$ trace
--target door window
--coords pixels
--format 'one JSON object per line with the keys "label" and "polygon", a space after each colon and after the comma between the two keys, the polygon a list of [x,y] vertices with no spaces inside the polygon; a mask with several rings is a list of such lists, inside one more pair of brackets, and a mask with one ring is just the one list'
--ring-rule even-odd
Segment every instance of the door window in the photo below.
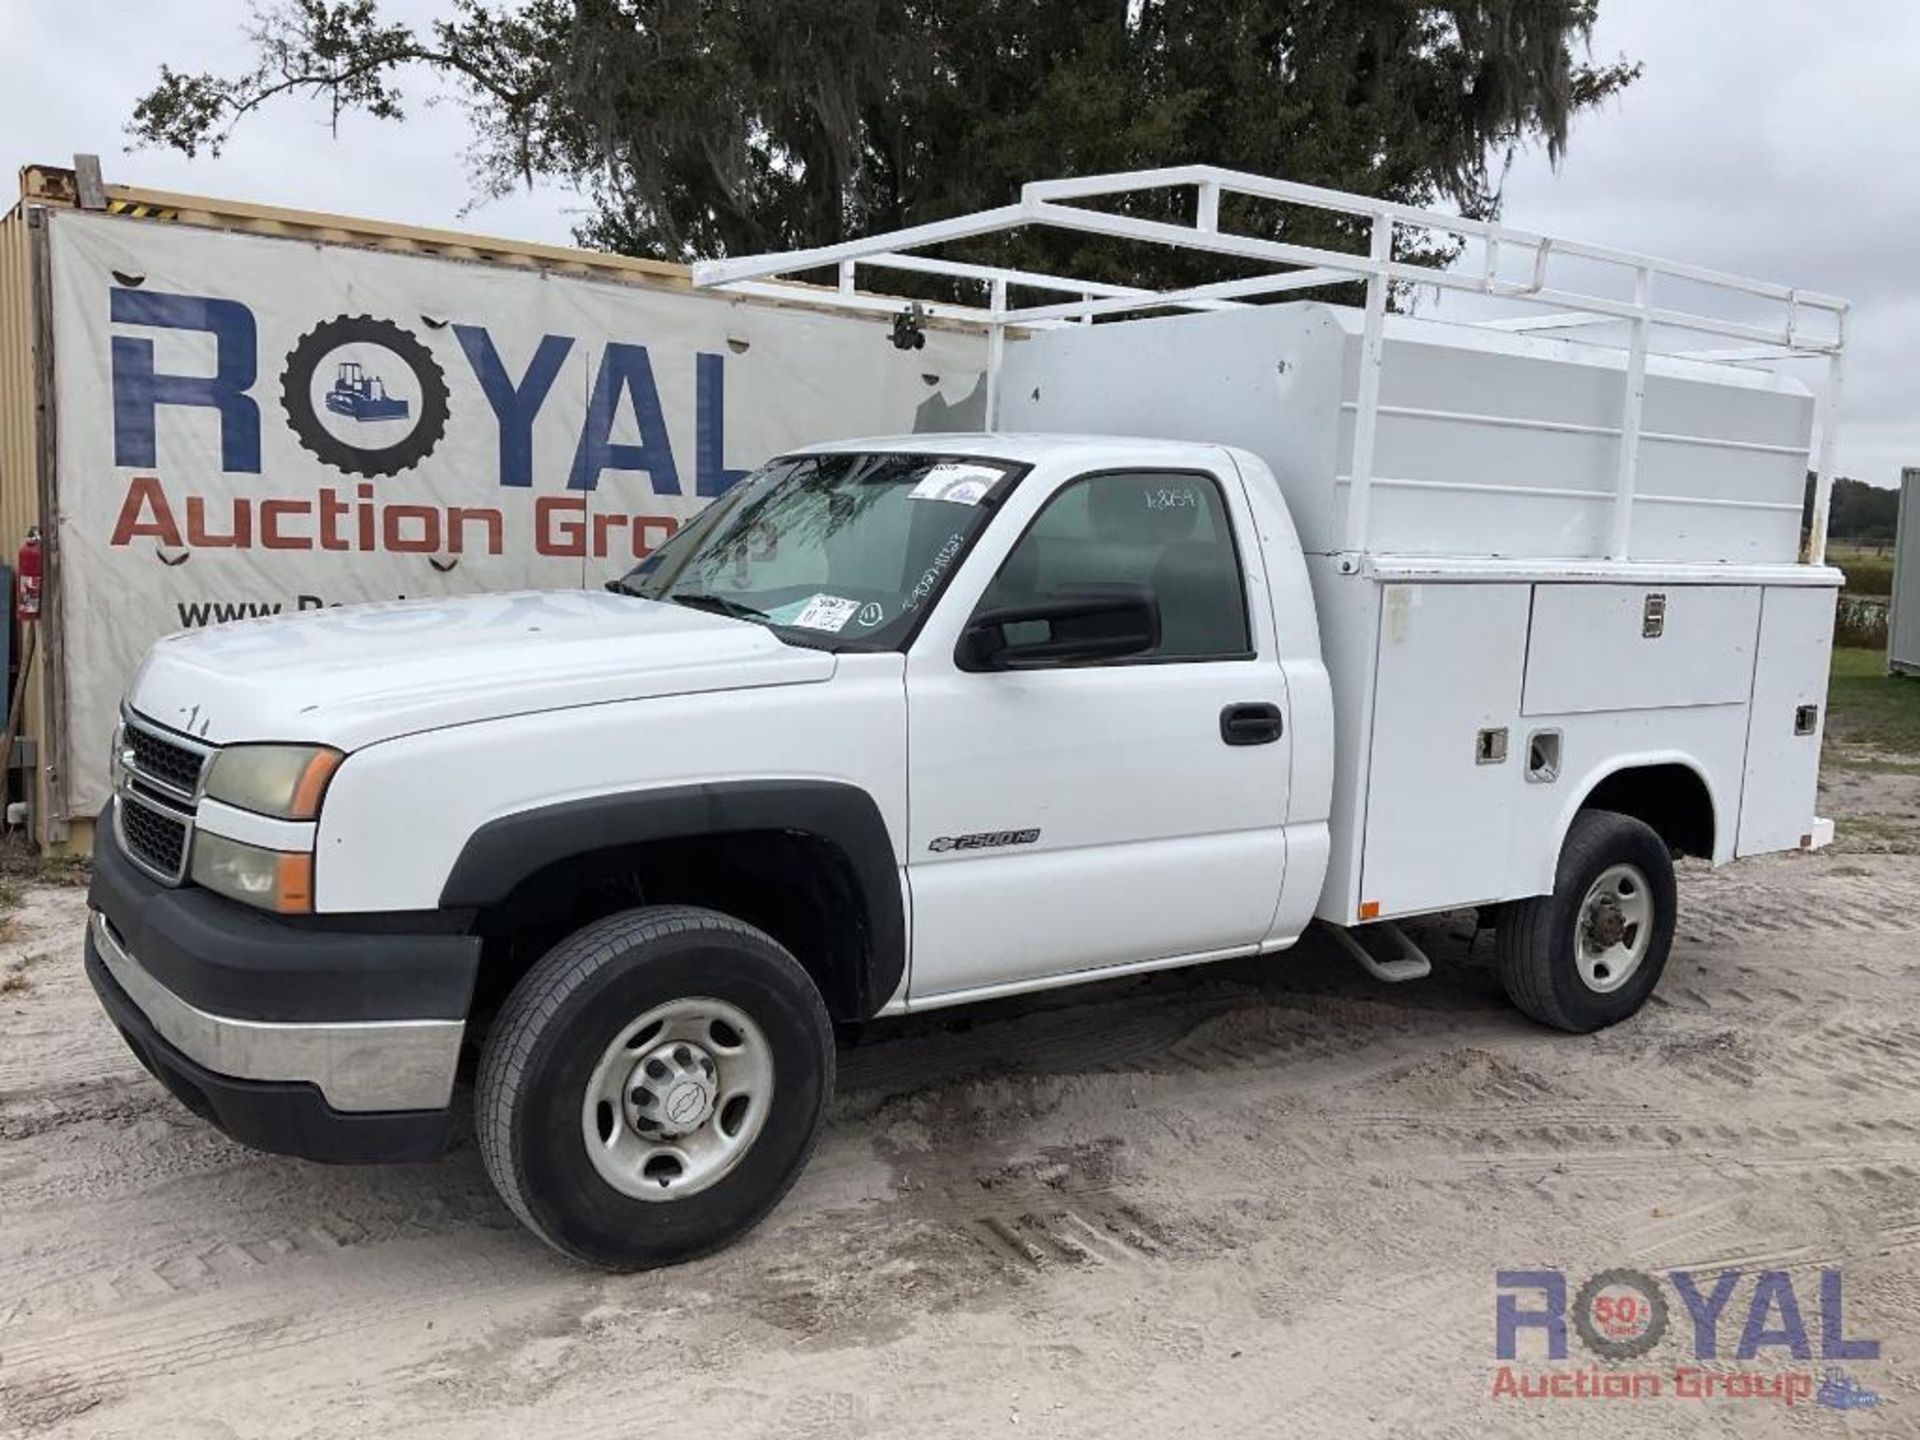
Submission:
{"label": "door window", "polygon": [[1090,588],[1122,584],[1146,587],[1160,608],[1161,639],[1157,648],[1119,662],[1245,658],[1252,654],[1243,579],[1224,498],[1214,477],[1194,472],[1111,472],[1082,477],[1061,488],[1048,502],[1007,557],[979,603],[982,611],[1067,597]]}

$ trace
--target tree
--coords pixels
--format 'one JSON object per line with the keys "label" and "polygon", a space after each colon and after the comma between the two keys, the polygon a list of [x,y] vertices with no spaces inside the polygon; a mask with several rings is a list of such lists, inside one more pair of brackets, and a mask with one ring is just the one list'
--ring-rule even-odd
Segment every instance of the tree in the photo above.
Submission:
{"label": "tree", "polygon": [[[1470,216],[1496,216],[1505,167],[1519,146],[1539,142],[1557,162],[1574,116],[1630,85],[1638,65],[1582,61],[1599,0],[696,0],[449,0],[446,16],[421,29],[385,20],[375,0],[278,0],[253,14],[254,69],[227,77],[162,68],[157,85],[137,101],[129,131],[137,141],[214,154],[240,122],[284,94],[320,96],[334,108],[399,121],[415,81],[451,88],[469,106],[474,182],[483,196],[544,176],[586,188],[595,203],[581,242],[630,253],[682,259],[813,245],[1007,202],[1026,178],[1206,161],[1422,205],[1449,200]],[[997,259],[1066,265],[1148,283],[1179,281],[1190,258],[1135,254],[1113,241],[1055,236],[998,242]],[[1222,218],[1247,233],[1353,249],[1358,228],[1277,206],[1245,207]],[[1435,262],[1455,252],[1448,240],[1412,238],[1407,254]],[[1169,194],[1142,202],[1140,213],[1171,215],[1189,201]]]}
{"label": "tree", "polygon": [[[1829,513],[1829,536],[1833,541],[1862,545],[1891,545],[1895,541],[1899,518],[1900,490],[1876,486],[1847,477],[1836,477],[1831,495]],[[1803,506],[1803,530],[1811,527],[1817,477],[1813,471],[1808,471]]]}

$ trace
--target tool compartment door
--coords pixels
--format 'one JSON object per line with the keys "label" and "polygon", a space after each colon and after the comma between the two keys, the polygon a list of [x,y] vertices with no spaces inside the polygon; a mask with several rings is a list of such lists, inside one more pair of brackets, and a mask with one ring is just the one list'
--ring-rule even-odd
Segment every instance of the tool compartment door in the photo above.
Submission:
{"label": "tool compartment door", "polygon": [[1757,586],[1633,585],[1564,583],[1536,587],[1528,648],[1523,712],[1531,717],[1744,703],[1750,695],[1760,600]]}
{"label": "tool compartment door", "polygon": [[1797,848],[1809,837],[1814,816],[1837,591],[1830,588],[1767,587],[1762,600],[1736,854],[1743,856]]}
{"label": "tool compartment door", "polygon": [[[1378,903],[1381,919],[1501,898],[1520,769],[1518,722],[1531,586],[1524,584],[1388,584],[1382,597],[1360,901]],[[1496,759],[1478,752],[1481,732],[1504,732],[1505,748]]]}

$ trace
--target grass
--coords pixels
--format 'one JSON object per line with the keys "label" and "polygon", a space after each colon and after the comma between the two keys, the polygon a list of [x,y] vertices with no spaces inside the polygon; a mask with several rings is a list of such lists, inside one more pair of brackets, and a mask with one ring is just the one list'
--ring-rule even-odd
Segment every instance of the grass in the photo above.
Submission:
{"label": "grass", "polygon": [[[23,835],[13,833],[0,840],[0,892],[17,882],[42,883],[63,886],[85,886],[91,879],[91,867],[88,858],[68,855],[48,856],[36,851]],[[0,899],[0,909],[6,908],[6,902]]]}
{"label": "grass", "polygon": [[1891,593],[1894,564],[1890,550],[1865,547],[1836,545],[1829,548],[1828,563],[1840,569],[1846,577],[1845,589],[1849,594],[1886,597]]}
{"label": "grass", "polygon": [[1920,756],[1920,678],[1890,677],[1886,673],[1884,652],[1877,649],[1835,648],[1830,676],[1828,735],[1842,744],[1867,746],[1897,756]]}
{"label": "grass", "polygon": [[1920,756],[1913,759],[1890,759],[1878,756],[1843,751],[1838,753],[1830,752],[1823,758],[1823,763],[1855,773],[1903,776],[1920,776]]}
{"label": "grass", "polygon": [[[11,913],[19,907],[23,898],[18,889],[9,883],[0,880],[0,942],[7,940],[13,929],[13,918]],[[5,987],[4,982],[0,982],[0,993],[13,993]]]}
{"label": "grass", "polygon": [[42,883],[69,888],[84,888],[91,883],[92,871],[90,857],[66,854],[41,857],[34,877]]}
{"label": "grass", "polygon": [[1911,822],[1883,817],[1854,815],[1844,818],[1842,832],[1845,852],[1908,855],[1920,853],[1920,833]]}
{"label": "grass", "polygon": [[1836,647],[1852,647],[1884,652],[1888,642],[1889,603],[1886,597],[1863,596],[1842,591],[1837,600],[1834,640]]}

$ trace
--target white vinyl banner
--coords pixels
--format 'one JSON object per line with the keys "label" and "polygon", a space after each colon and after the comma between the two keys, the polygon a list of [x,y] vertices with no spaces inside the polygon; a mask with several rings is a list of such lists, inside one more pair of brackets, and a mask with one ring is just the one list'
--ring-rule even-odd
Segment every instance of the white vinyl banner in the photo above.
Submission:
{"label": "white vinyl banner", "polygon": [[979,426],[984,404],[985,342],[976,335],[928,332],[924,350],[895,349],[886,319],[824,314],[632,284],[80,213],[59,213],[52,226],[59,582],[69,720],[62,768],[70,813],[95,815],[108,795],[107,751],[122,692],[153,640],[184,628],[356,602],[493,590],[594,586],[623,572],[747,470],[783,450],[822,439]]}

